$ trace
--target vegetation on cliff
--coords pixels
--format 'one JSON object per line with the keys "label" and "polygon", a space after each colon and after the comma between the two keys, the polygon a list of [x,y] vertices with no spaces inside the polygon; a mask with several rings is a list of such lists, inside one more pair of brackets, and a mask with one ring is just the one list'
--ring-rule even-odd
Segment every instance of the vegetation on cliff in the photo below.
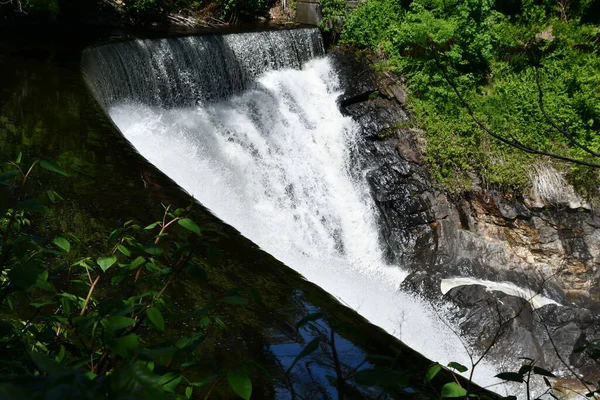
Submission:
{"label": "vegetation on cliff", "polygon": [[263,17],[267,17],[270,9],[274,4],[276,0],[99,0],[9,0],[0,4],[0,21],[4,18],[17,18],[45,22],[57,21],[70,22],[79,22],[82,18],[87,19],[101,12],[124,21],[138,23],[163,21],[171,14],[185,15],[198,20],[208,17],[212,20],[231,23],[256,20]]}
{"label": "vegetation on cliff", "polygon": [[[346,16],[340,42],[372,50],[381,58],[380,67],[398,72],[406,77],[411,97],[410,105],[417,124],[427,131],[427,159],[436,178],[448,190],[457,192],[468,190],[477,174],[485,184],[521,192],[535,180],[535,167],[550,161],[580,192],[595,193],[600,162],[600,92],[597,87],[600,82],[600,2],[593,0],[572,1],[554,0],[517,0],[506,2],[487,0],[448,1],[426,0],[370,0]],[[570,163],[554,162],[557,158],[568,158]]]}

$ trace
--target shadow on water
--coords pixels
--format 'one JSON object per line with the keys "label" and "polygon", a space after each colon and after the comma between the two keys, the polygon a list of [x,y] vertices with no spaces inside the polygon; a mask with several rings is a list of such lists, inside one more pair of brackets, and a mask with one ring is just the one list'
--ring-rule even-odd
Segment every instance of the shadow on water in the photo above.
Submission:
{"label": "shadow on water", "polygon": [[[325,292],[267,254],[195,202],[198,223],[203,229],[203,238],[196,249],[197,255],[210,260],[206,281],[179,282],[169,293],[179,312],[191,311],[234,288],[256,289],[262,301],[243,308],[232,306],[223,310],[228,329],[207,347],[206,358],[234,368],[242,359],[262,364],[269,374],[254,377],[254,397],[262,398],[438,398],[439,386],[452,378],[442,373],[433,388],[423,383],[423,377],[431,361],[426,359],[340,303]],[[13,32],[0,41],[0,155],[4,162],[22,152],[26,160],[45,156],[56,161],[71,173],[71,178],[57,178],[39,172],[32,185],[41,192],[51,187],[66,199],[57,205],[41,233],[49,237],[62,231],[79,236],[92,255],[103,250],[105,234],[131,218],[143,225],[159,219],[163,211],[161,203],[186,206],[194,200],[171,180],[141,157],[116,129],[85,87],[79,65],[83,48],[90,44],[128,37],[126,33],[96,33],[86,36],[78,32],[62,32],[44,36],[30,33],[18,35]],[[289,375],[285,373],[309,342],[317,346],[314,352],[294,365]],[[166,335],[176,335],[187,328],[174,318]],[[377,371],[379,378],[361,380],[358,371]],[[314,315],[299,327],[295,325],[308,315]],[[0,202],[4,202],[7,195],[3,192]]]}

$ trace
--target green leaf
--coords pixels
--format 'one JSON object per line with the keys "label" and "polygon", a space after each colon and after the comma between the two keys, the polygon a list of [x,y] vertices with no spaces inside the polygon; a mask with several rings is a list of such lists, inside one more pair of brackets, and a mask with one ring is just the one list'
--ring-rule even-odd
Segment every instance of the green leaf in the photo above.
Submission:
{"label": "green leaf", "polygon": [[441,393],[441,397],[444,398],[450,398],[463,397],[467,395],[467,391],[456,383],[457,382],[452,382],[445,384],[442,388]]}
{"label": "green leaf", "polygon": [[117,248],[122,254],[126,256],[130,256],[131,254],[131,252],[123,245],[118,245]]}
{"label": "green leaf", "polygon": [[41,160],[39,164],[41,167],[48,170],[59,174],[64,176],[68,176],[68,173],[54,162],[49,160]]}
{"label": "green leaf", "polygon": [[71,248],[70,244],[67,239],[66,239],[63,237],[58,237],[54,239],[53,243],[58,247],[65,251],[67,253],[69,253]]}
{"label": "green leaf", "polygon": [[187,218],[183,218],[178,220],[178,224],[188,230],[197,234],[197,235],[201,235],[201,232],[199,226],[191,219]]}
{"label": "green leaf", "polygon": [[441,369],[441,365],[436,363],[432,365],[431,365],[428,370],[425,376],[424,381],[426,383],[430,382],[440,371]]}
{"label": "green leaf", "polygon": [[161,255],[162,253],[162,248],[159,246],[155,244],[149,244],[144,247],[144,251],[149,254],[155,256]]}
{"label": "green leaf", "polygon": [[529,364],[527,364],[521,366],[518,372],[519,375],[523,376],[529,372],[533,369],[533,366]]}
{"label": "green leaf", "polygon": [[139,256],[131,263],[131,267],[134,269],[136,269],[140,266],[145,262],[145,258],[144,257]]}
{"label": "green leaf", "polygon": [[286,373],[290,374],[289,373],[293,368],[297,362],[311,354],[316,350],[317,350],[320,342],[320,337],[316,337],[310,341],[304,348],[296,357],[293,362],[287,370]]}
{"label": "green leaf", "polygon": [[22,152],[19,152],[19,153],[15,161],[16,164],[19,164],[21,162],[22,158]]}
{"label": "green leaf", "polygon": [[113,330],[117,330],[125,328],[135,324],[136,320],[128,317],[122,316],[114,316],[107,318],[103,321],[105,321],[105,325]]}
{"label": "green leaf", "polygon": [[55,357],[56,362],[61,363],[64,359],[66,354],[66,350],[65,346],[61,345],[60,346],[59,354]]}
{"label": "green leaf", "polygon": [[110,256],[108,257],[99,257],[97,260],[97,264],[99,265],[103,272],[106,272],[110,267],[114,265],[117,260],[117,256]]}
{"label": "green leaf", "polygon": [[159,330],[164,332],[165,328],[164,318],[163,317],[160,311],[155,307],[151,307],[146,310],[146,314],[151,323]]}
{"label": "green leaf", "polygon": [[190,399],[192,395],[193,391],[193,387],[191,386],[187,386],[185,392],[186,399]]}
{"label": "green leaf", "polygon": [[523,376],[518,373],[514,372],[505,372],[498,374],[494,377],[496,377],[503,380],[521,383],[524,383]]}
{"label": "green leaf", "polygon": [[166,391],[172,393],[174,392],[177,386],[181,382],[182,378],[183,377],[179,374],[173,372],[169,372],[162,376],[161,377],[159,383],[163,388]]}
{"label": "green leaf", "polygon": [[111,243],[116,240],[118,236],[122,233],[122,229],[120,228],[119,228],[112,231],[107,240],[110,244]]}
{"label": "green leaf", "polygon": [[144,230],[150,230],[154,228],[160,224],[160,222],[158,221],[156,222],[155,222],[145,227]]}
{"label": "green leaf", "polygon": [[454,362],[450,362],[448,365],[448,367],[454,369],[460,373],[466,372],[468,369],[468,368],[461,364]]}
{"label": "green leaf", "polygon": [[246,372],[239,370],[232,370],[227,373],[227,380],[229,385],[237,395],[246,400],[250,399],[252,391],[252,383],[250,378]]}
{"label": "green leaf", "polygon": [[533,368],[533,372],[538,375],[540,375],[548,377],[556,377],[553,373],[540,367],[534,366]]}

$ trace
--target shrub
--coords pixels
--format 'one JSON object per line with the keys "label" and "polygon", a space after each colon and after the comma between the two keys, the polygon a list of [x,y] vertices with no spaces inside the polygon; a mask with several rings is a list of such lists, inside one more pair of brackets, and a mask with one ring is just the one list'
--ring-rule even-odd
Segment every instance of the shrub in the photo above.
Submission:
{"label": "shrub", "polygon": [[[473,171],[489,184],[516,191],[523,191],[529,184],[526,165],[537,158],[507,144],[512,143],[535,152],[550,153],[584,162],[600,163],[592,154],[600,150],[600,92],[596,91],[600,76],[598,27],[582,24],[578,18],[584,17],[592,2],[571,2],[566,19],[556,10],[557,2],[526,0],[502,4],[488,0],[451,1],[415,0],[408,6],[392,0],[369,0],[349,16],[340,37],[344,43],[370,49],[385,58],[384,67],[393,69],[406,76],[416,123],[425,129],[427,137],[427,159],[434,174],[446,189],[455,192],[468,189]],[[573,185],[589,192],[596,189],[597,172],[582,166],[574,166],[568,177]],[[492,138],[490,132],[503,139],[504,143]],[[489,132],[483,131],[480,125],[486,126]]]}

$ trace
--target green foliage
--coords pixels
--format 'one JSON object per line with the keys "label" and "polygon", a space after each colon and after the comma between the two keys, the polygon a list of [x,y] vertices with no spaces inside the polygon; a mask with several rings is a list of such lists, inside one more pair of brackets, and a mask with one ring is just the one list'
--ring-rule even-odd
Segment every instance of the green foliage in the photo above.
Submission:
{"label": "green foliage", "polygon": [[[236,22],[253,21],[262,17],[267,18],[270,10],[275,4],[277,0],[123,0],[118,3],[118,12],[127,19],[143,23],[154,22],[164,20],[169,13],[185,13],[199,16],[205,10],[229,22]],[[67,21],[76,20],[82,12],[88,15],[92,15],[102,8],[113,9],[115,4],[106,6],[110,0],[10,0],[6,2],[0,2],[0,14],[16,15],[22,18],[33,18],[37,20],[48,21],[62,20]]]}
{"label": "green foliage", "polygon": [[[368,0],[348,17],[341,35],[341,42],[372,50],[385,59],[384,66],[405,74],[411,94],[411,104],[416,124],[424,128],[427,136],[427,160],[435,177],[448,191],[459,192],[469,189],[476,173],[488,184],[516,191],[523,191],[529,183],[526,166],[536,161],[536,157],[499,142],[483,131],[468,113],[466,103],[477,118],[492,131],[509,141],[517,141],[530,148],[590,162],[595,160],[551,124],[539,104],[538,78],[543,98],[543,106],[549,117],[560,127],[566,127],[574,139],[593,151],[599,151],[600,92],[595,88],[600,78],[599,27],[580,23],[588,16],[587,10],[592,10],[594,2],[518,1],[506,3],[488,0],[450,1],[416,0],[405,6],[394,0]],[[581,191],[594,192],[598,174],[587,167],[573,166],[569,175],[571,182]],[[566,18],[559,10],[561,3],[568,3]]]}
{"label": "green foliage", "polygon": [[[38,166],[54,174],[68,175],[61,167],[47,160],[25,165],[20,155],[2,175],[2,184],[14,193],[7,207],[0,209],[0,335],[0,396],[18,399],[41,398],[141,398],[154,399],[191,397],[194,388],[203,391],[207,397],[222,383],[228,382],[231,392],[247,400],[253,391],[251,377],[256,365],[242,362],[232,370],[219,367],[216,362],[207,370],[201,353],[205,341],[227,327],[220,314],[224,307],[248,305],[248,300],[243,296],[250,291],[235,290],[191,313],[182,314],[171,304],[168,289],[178,280],[193,276],[205,279],[202,260],[193,255],[191,238],[201,235],[200,228],[191,217],[189,209],[174,209],[165,205],[163,219],[143,228],[131,220],[109,234],[96,255],[82,256],[78,238],[71,235],[46,240],[30,232],[31,221],[36,214],[49,212],[40,199],[28,194],[29,183]],[[172,322],[182,318],[190,328],[181,332]],[[61,197],[50,191],[54,200]]]}
{"label": "green foliage", "polygon": [[326,32],[335,31],[339,30],[341,24],[346,15],[347,15],[346,2],[345,0],[321,0],[320,5],[322,15],[322,19],[319,24],[319,28]]}

